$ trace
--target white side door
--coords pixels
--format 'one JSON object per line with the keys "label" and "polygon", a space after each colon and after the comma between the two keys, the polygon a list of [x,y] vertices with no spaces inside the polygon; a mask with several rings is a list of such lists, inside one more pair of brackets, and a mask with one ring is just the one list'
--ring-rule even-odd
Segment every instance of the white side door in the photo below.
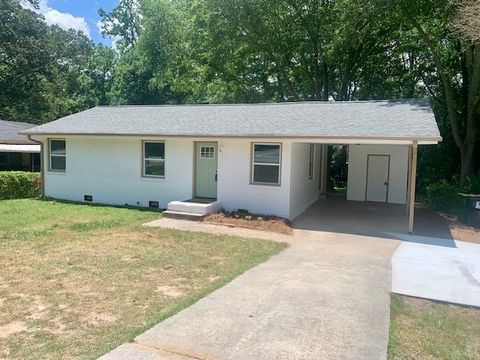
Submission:
{"label": "white side door", "polygon": [[388,202],[389,175],[390,155],[385,155],[369,154],[367,158],[367,168],[366,191],[366,201],[379,202]]}

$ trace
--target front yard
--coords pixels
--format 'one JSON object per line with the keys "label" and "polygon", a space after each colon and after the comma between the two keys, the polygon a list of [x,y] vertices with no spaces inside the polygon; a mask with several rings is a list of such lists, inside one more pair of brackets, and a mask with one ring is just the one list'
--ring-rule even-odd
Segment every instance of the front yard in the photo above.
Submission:
{"label": "front yard", "polygon": [[394,360],[401,359],[480,359],[480,309],[462,307],[392,294],[390,333],[390,338],[388,352],[388,359]]}
{"label": "front yard", "polygon": [[0,200],[0,358],[63,358],[95,358],[122,343],[131,340],[138,334],[189,305],[248,269],[281,251],[286,245],[273,242],[142,227],[141,224],[160,217],[159,213],[134,209],[94,206],[37,200]]}

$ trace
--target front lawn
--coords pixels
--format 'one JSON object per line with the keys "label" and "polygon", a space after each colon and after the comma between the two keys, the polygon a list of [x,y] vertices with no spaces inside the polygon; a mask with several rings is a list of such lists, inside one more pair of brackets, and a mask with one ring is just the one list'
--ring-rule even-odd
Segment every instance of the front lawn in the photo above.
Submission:
{"label": "front lawn", "polygon": [[392,294],[391,301],[391,313],[390,338],[388,352],[388,359],[394,360],[399,359],[480,359],[480,309],[462,307]]}
{"label": "front lawn", "polygon": [[282,250],[285,244],[233,237],[142,227],[141,224],[159,218],[159,213],[134,209],[94,206],[37,200],[0,200],[0,358],[44,359],[49,358],[95,358],[122,343],[131,340],[138,334],[189,305],[243,272]]}

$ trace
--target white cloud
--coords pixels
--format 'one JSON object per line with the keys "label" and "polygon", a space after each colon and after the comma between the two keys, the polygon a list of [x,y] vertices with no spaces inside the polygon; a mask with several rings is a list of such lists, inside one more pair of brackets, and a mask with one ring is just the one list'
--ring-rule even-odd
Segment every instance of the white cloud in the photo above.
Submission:
{"label": "white cloud", "polygon": [[72,29],[83,32],[87,37],[91,38],[91,34],[90,29],[84,17],[75,16],[70,13],[64,13],[52,8],[48,4],[48,0],[41,0],[38,9],[32,9],[29,5],[25,6],[43,15],[47,24],[51,25],[54,24],[58,25],[61,28],[66,30],[68,29]]}

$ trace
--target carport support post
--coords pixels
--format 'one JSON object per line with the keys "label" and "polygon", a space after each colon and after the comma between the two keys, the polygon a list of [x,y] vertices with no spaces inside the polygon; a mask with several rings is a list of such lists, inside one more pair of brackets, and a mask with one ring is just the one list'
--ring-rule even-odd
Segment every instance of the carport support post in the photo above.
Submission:
{"label": "carport support post", "polygon": [[409,233],[413,234],[414,220],[415,200],[416,184],[417,157],[418,141],[413,141],[411,148],[410,155],[409,184],[408,191],[409,189],[408,200],[408,223]]}

